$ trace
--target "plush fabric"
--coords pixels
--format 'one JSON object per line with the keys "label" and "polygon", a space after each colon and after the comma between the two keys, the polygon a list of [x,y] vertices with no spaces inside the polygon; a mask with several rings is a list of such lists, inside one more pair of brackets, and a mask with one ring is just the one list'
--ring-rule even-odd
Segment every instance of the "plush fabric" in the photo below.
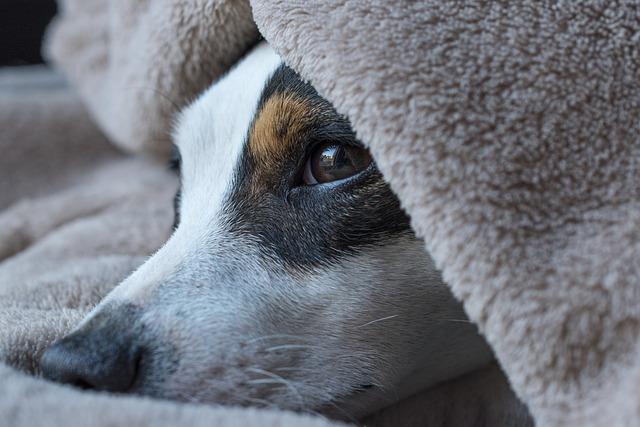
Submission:
{"label": "plush fabric", "polygon": [[[412,219],[412,223],[449,285],[492,346],[517,395],[527,404],[538,425],[637,425],[640,420],[640,168],[639,13],[635,3],[610,0],[485,2],[480,0],[403,2],[335,1],[252,1],[253,19],[246,1],[148,1],[66,0],[49,39],[49,57],[70,79],[102,130],[122,148],[160,155],[167,152],[172,115],[233,63],[259,36],[254,25],[294,68],[350,119]],[[147,160],[122,158],[107,147],[102,136],[91,136],[101,153],[87,157],[84,171],[66,171],[26,184],[38,172],[28,151],[14,150],[25,165],[3,167],[5,210],[0,218],[0,252],[5,259],[0,265],[1,321],[0,357],[29,372],[44,345],[63,332],[110,286],[127,272],[166,237],[170,177]],[[35,107],[45,122],[52,114],[64,116],[62,107],[80,109],[77,100],[67,93],[57,101]],[[41,164],[64,156],[50,146],[69,144],[58,131],[47,140],[49,154]],[[18,121],[20,104],[2,103],[2,122],[11,125]],[[51,386],[9,372],[11,379],[0,384],[28,382],[47,396]],[[8,407],[0,400],[0,414],[28,412],[29,398]],[[19,142],[2,125],[2,146],[28,145],[29,131]],[[98,134],[86,121],[66,126],[67,132]],[[47,129],[33,124],[33,147],[43,145],[37,134]],[[121,193],[112,176],[129,177]],[[37,194],[37,199],[16,202],[25,195]],[[88,275],[84,262],[97,263]],[[30,292],[45,296],[39,304]],[[148,196],[149,203],[132,202]],[[108,406],[113,398],[99,397]]]}
{"label": "plush fabric", "polygon": [[255,18],[263,34],[298,71],[350,118],[360,137],[370,146],[373,156],[412,219],[413,228],[422,237],[449,285],[490,343],[516,391],[528,405],[539,425],[637,425],[640,421],[639,355],[640,309],[640,89],[637,39],[640,29],[636,3],[612,1],[552,2],[423,1],[408,4],[356,2],[291,2],[253,1]]}
{"label": "plush fabric", "polygon": [[162,155],[168,153],[170,146],[169,127],[176,109],[184,106],[239,59],[260,36],[251,18],[250,5],[245,1],[228,0],[149,1],[145,0],[60,0],[61,15],[59,25],[53,25],[48,54],[75,84],[90,112],[113,142],[128,151],[146,151]]}
{"label": "plush fabric", "polygon": [[181,426],[206,427],[259,426],[279,427],[294,426],[323,427],[338,427],[344,424],[330,422],[322,418],[300,415],[272,410],[260,410],[249,408],[223,408],[191,404],[179,404],[174,402],[127,396],[111,396],[82,392],[65,387],[39,381],[4,367],[0,365],[0,416],[3,426],[44,426],[49,427],[90,426],[124,426],[131,427],[164,426],[168,427]]}

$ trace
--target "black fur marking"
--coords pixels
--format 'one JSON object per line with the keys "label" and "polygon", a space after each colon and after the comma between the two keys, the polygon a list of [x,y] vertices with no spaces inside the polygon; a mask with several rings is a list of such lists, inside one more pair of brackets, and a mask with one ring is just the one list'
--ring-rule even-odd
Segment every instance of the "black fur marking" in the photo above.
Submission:
{"label": "black fur marking", "polygon": [[342,116],[308,84],[304,83],[294,71],[282,65],[268,82],[263,92],[256,117],[269,98],[287,93],[305,101],[314,117],[296,139],[297,143],[287,147],[268,165],[260,162],[247,143],[235,174],[233,189],[224,209],[229,229],[234,234],[256,237],[268,255],[281,259],[286,266],[300,269],[329,264],[347,254],[353,254],[370,245],[384,244],[389,238],[411,233],[408,217],[402,210],[396,197],[385,182],[374,164],[356,176],[334,184],[311,186],[300,186],[300,172],[309,154],[317,144],[327,142],[361,146],[346,118]]}
{"label": "black fur marking", "polygon": [[[172,149],[171,157],[169,161],[169,169],[174,172],[180,176],[181,166],[181,156],[178,147],[173,144]],[[173,199],[174,215],[174,220],[172,228],[175,230],[180,222],[180,213],[181,189],[181,185]]]}
{"label": "black fur marking", "polygon": [[168,163],[168,166],[171,171],[173,171],[178,174],[180,173],[181,163],[181,155],[177,146],[176,145],[172,145],[171,156]]}

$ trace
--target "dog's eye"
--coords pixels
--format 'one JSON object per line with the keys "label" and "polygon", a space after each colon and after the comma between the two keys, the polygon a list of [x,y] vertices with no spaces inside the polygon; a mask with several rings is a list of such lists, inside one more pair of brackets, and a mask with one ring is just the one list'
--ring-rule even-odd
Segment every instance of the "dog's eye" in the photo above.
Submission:
{"label": "dog's eye", "polygon": [[332,143],[324,143],[316,147],[306,162],[303,175],[303,180],[304,184],[309,185],[321,184],[345,179],[357,174],[368,167],[372,160],[368,151],[362,148],[351,146]]}

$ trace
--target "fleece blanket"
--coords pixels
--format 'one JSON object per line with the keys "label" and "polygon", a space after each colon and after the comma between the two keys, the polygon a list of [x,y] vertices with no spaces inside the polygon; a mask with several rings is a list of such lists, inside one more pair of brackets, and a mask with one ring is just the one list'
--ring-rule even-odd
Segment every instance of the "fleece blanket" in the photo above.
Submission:
{"label": "fleece blanket", "polygon": [[[640,420],[640,164],[639,15],[635,3],[610,0],[485,2],[477,1],[370,2],[364,1],[309,2],[196,0],[173,2],[67,0],[49,36],[48,55],[72,82],[91,115],[110,140],[124,150],[166,155],[172,115],[237,60],[261,35],[350,120],[411,217],[413,225],[453,291],[487,339],[516,394],[524,401],[538,425],[637,425]],[[124,157],[113,151],[86,118],[78,100],[67,92],[49,103],[33,101],[36,113],[20,111],[21,101],[6,101],[1,143],[12,149],[2,168],[2,194],[0,288],[2,294],[0,358],[18,369],[33,373],[40,350],[74,324],[84,311],[167,237],[170,177],[150,160]],[[132,400],[66,390],[29,378],[9,368],[0,368],[0,416],[16,425],[32,425],[42,404],[60,417],[98,407],[104,417],[130,416]],[[214,418],[217,409],[165,404],[158,422],[205,411]],[[78,132],[74,142],[96,153],[75,159],[64,132]],[[279,423],[295,415],[266,412],[260,415]],[[85,119],[65,123],[62,110],[73,111]],[[160,404],[144,400],[136,412]],[[68,124],[48,132],[52,122]],[[14,138],[22,125],[20,144]],[[41,148],[43,136],[50,147]]]}

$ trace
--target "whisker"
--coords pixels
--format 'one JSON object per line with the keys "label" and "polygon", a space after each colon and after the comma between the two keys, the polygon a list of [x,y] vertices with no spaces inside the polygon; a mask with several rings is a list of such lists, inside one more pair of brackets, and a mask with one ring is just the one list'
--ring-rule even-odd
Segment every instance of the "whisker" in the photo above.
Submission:
{"label": "whisker", "polygon": [[287,387],[297,398],[301,407],[306,407],[305,402],[303,397],[300,393],[298,389],[294,386],[293,381],[288,380],[280,376],[269,371],[254,367],[246,368],[246,371],[251,372],[258,374],[264,375],[270,378],[272,380],[263,379],[249,380],[248,383],[255,384],[272,384],[276,383],[281,384]]}
{"label": "whisker", "polygon": [[274,369],[275,371],[292,372],[317,372],[317,369],[313,368],[295,367],[282,367]]}
{"label": "whisker", "polygon": [[371,321],[359,326],[357,326],[357,328],[361,328],[372,324],[386,320],[392,319],[398,317],[399,315],[395,314],[397,315],[394,315],[388,316]]}
{"label": "whisker", "polygon": [[267,335],[254,338],[247,340],[246,343],[253,343],[259,341],[271,339],[286,338],[291,339],[304,340],[308,340],[308,338],[300,336],[284,334],[274,334],[272,335]]}
{"label": "whisker", "polygon": [[286,382],[287,380],[280,376],[269,371],[255,367],[248,367],[250,368],[246,368],[246,371],[266,376],[270,378],[279,380],[284,381]]}
{"label": "whisker", "polygon": [[251,384],[282,384],[287,385],[289,384],[285,381],[278,380],[274,379],[269,378],[265,379],[258,379],[250,380],[246,381],[246,383]]}
{"label": "whisker", "polygon": [[285,350],[306,349],[318,349],[322,347],[314,345],[296,344],[286,344],[284,345],[280,345],[272,347],[269,348],[264,351],[269,352],[281,350]]}

